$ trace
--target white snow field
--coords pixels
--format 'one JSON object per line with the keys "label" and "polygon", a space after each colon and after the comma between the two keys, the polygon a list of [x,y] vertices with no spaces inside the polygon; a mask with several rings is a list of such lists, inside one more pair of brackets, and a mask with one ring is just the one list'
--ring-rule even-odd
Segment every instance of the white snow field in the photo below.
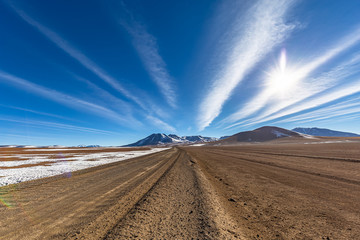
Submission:
{"label": "white snow field", "polygon": [[[114,152],[114,149],[109,148],[110,152],[106,152],[107,148],[104,148],[100,151],[95,153],[63,153],[59,154],[59,149],[51,149],[56,152],[47,154],[26,154],[24,150],[22,154],[0,154],[0,187],[3,186],[41,178],[64,174],[67,176],[71,176],[71,172],[92,167],[124,160],[133,158],[169,149],[170,148],[153,148],[149,150],[125,151]],[[37,151],[49,151],[50,149],[41,149]],[[6,159],[12,158],[15,159],[10,161]],[[30,166],[33,165],[38,165],[41,164],[40,166]],[[63,149],[65,152],[69,149]]]}

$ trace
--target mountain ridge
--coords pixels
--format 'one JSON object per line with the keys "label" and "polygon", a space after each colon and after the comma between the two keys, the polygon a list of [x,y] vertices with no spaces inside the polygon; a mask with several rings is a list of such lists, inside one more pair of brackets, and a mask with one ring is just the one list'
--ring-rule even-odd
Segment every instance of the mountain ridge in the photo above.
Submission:
{"label": "mountain ridge", "polygon": [[281,138],[295,137],[299,137],[303,138],[304,137],[300,134],[296,132],[282,128],[277,127],[273,126],[264,126],[254,130],[241,132],[237,133],[222,140],[218,141],[219,144],[233,144],[241,142],[264,142],[273,140]]}
{"label": "mountain ridge", "polygon": [[217,141],[218,139],[214,137],[204,137],[200,135],[188,136],[184,136],[180,137],[175,134],[167,134],[169,135],[162,133],[154,133],[136,142],[122,146],[124,147],[145,146],[169,145],[180,144],[204,143],[206,142]]}
{"label": "mountain ridge", "polygon": [[331,137],[360,137],[360,135],[355,133],[338,131],[324,128],[316,128],[318,127],[306,128],[298,127],[291,130],[299,133],[306,134],[314,136]]}

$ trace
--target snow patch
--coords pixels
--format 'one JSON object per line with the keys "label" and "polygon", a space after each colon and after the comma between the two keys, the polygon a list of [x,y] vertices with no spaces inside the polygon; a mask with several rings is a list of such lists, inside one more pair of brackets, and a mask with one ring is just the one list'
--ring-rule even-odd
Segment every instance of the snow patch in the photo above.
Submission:
{"label": "snow patch", "polygon": [[347,143],[352,142],[356,142],[358,141],[344,140],[333,140],[335,141],[330,141],[314,142],[308,142],[303,144],[322,144],[337,143]]}
{"label": "snow patch", "polygon": [[[48,151],[52,152],[50,151],[74,151],[81,150],[81,151],[88,150],[92,150],[93,152],[94,148],[79,148],[81,149],[77,148],[63,148],[47,149],[38,148],[36,149],[26,149],[23,151],[44,151],[44,152]],[[95,148],[98,150],[99,149],[103,149],[99,147]]]}
{"label": "snow patch", "polygon": [[312,139],[319,139],[315,137],[314,136],[302,133],[297,133],[299,134],[303,137],[305,138]]}
{"label": "snow patch", "polygon": [[290,135],[280,132],[276,130],[272,130],[272,133],[276,135],[277,138],[284,137],[289,137]]}
{"label": "snow patch", "polygon": [[0,187],[3,186],[41,178],[64,174],[71,175],[71,172],[92,167],[124,160],[146,155],[149,154],[166,150],[170,148],[154,148],[150,150],[121,152],[105,152],[86,154],[79,154],[66,158],[67,157],[50,158],[51,155],[40,156],[37,154],[21,155],[23,156],[14,155],[14,157],[28,158],[28,160],[10,161],[0,161],[0,167],[14,167],[26,164],[36,164],[44,162],[56,162],[49,165],[51,166],[37,166],[21,168],[4,169],[0,169]]}

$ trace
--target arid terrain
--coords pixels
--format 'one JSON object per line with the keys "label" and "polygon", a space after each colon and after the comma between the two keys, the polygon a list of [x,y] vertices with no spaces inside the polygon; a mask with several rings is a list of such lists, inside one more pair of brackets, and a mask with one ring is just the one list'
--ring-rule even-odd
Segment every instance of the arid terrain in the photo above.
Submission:
{"label": "arid terrain", "polygon": [[71,176],[61,175],[0,187],[0,239],[360,239],[360,141],[352,140],[347,142],[324,138],[320,141],[291,143],[285,141],[227,146],[176,147],[147,155],[73,172]]}
{"label": "arid terrain", "polygon": [[84,148],[72,147],[68,148],[64,147],[58,147],[38,148],[32,147],[28,148],[18,147],[0,147],[0,187],[12,184],[48,177],[64,174],[69,177],[75,171],[111,163],[112,163],[165,150],[168,148],[154,147],[156,148],[142,147],[131,148],[115,147],[96,147]]}

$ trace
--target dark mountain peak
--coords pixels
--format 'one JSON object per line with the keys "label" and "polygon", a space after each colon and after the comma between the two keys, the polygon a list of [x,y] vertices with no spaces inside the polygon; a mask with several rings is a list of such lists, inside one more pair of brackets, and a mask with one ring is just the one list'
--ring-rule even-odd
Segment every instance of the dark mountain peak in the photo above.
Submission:
{"label": "dark mountain peak", "polygon": [[134,143],[128,145],[124,145],[129,147],[132,146],[139,146],[154,145],[163,144],[172,142],[172,139],[168,136],[166,134],[160,133],[154,133]]}
{"label": "dark mountain peak", "polygon": [[219,142],[227,144],[233,144],[239,142],[263,142],[273,140],[280,138],[291,137],[300,137],[302,136],[298,133],[282,128],[271,126],[264,126],[251,131],[247,131],[238,133],[224,139]]}
{"label": "dark mountain peak", "polygon": [[200,136],[185,136],[185,139],[192,141],[193,140],[200,140],[203,138]]}

